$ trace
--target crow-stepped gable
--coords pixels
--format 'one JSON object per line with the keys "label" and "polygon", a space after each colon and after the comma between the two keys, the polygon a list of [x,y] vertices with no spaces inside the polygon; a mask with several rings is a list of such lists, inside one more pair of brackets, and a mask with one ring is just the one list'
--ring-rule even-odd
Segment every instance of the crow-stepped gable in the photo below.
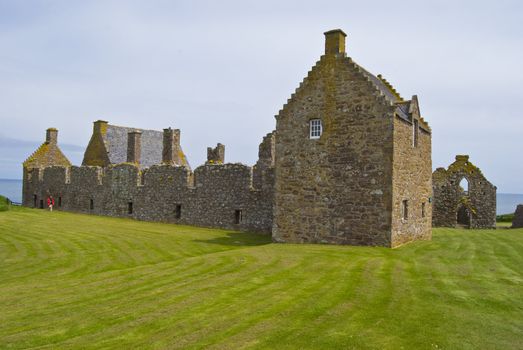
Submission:
{"label": "crow-stepped gable", "polygon": [[394,247],[417,239],[430,239],[432,217],[431,198],[431,129],[421,116],[417,96],[406,101],[382,75],[372,75],[346,55],[346,34],[339,29],[325,32],[325,52],[276,116],[276,130],[263,138],[259,148],[259,158],[254,167],[225,163],[225,147],[221,144],[207,149],[207,162],[192,171],[180,145],[180,130],[170,128],[158,131],[111,126],[105,121],[95,121],[91,139],[86,149],[82,166],[72,166],[55,145],[53,153],[37,152],[24,165],[23,205],[36,207],[45,196],[51,194],[58,199],[58,209],[105,215],[270,233],[275,242],[349,244]]}

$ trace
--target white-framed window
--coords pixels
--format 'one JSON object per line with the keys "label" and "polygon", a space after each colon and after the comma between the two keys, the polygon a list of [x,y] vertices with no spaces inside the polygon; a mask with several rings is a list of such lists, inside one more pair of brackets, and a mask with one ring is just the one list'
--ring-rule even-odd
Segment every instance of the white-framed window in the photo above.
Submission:
{"label": "white-framed window", "polygon": [[311,119],[310,122],[310,139],[319,139],[322,133],[322,126],[321,119]]}

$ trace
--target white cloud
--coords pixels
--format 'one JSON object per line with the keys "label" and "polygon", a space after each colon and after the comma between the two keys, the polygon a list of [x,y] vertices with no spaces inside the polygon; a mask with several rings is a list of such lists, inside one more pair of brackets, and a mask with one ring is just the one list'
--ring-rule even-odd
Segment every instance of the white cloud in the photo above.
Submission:
{"label": "white cloud", "polygon": [[519,25],[523,7],[516,1],[477,2],[469,1],[367,1],[331,1],[329,5],[315,1],[33,1],[29,2],[0,2],[0,120],[4,134],[27,140],[40,141],[48,126],[60,128],[60,142],[85,146],[89,140],[93,120],[105,119],[114,124],[159,129],[170,126],[182,129],[182,144],[194,167],[204,161],[206,147],[219,142],[226,144],[226,160],[254,164],[261,137],[274,128],[274,116],[323,52],[323,30],[340,27],[348,33],[348,54],[370,71],[383,74],[406,98],[416,93],[420,99],[422,112],[433,128],[433,165],[449,165],[455,153],[471,153],[472,159],[502,191],[523,193],[522,175],[523,165],[498,159],[518,159],[521,145],[516,133],[522,126],[519,102],[522,98],[523,71],[519,67],[523,57],[523,36]]}

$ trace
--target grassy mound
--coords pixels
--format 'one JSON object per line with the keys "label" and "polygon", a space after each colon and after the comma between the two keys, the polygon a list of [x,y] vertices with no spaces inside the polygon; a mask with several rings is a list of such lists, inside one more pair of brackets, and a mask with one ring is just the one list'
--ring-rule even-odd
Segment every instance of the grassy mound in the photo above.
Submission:
{"label": "grassy mound", "polygon": [[37,347],[46,349],[97,348],[162,348],[350,349],[521,349],[523,334],[523,230],[479,230],[435,229],[433,241],[412,243],[397,249],[317,245],[272,244],[269,237],[243,233],[29,209],[14,207],[0,218],[0,347],[14,349]]}
{"label": "grassy mound", "polygon": [[10,201],[5,197],[0,195],[0,212],[9,210],[10,208]]}

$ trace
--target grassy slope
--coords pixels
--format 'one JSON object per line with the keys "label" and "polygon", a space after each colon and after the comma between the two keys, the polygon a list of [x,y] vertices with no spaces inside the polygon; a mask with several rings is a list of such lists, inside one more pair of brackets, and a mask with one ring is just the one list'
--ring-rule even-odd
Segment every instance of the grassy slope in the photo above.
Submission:
{"label": "grassy slope", "polygon": [[523,230],[467,231],[448,229],[434,230],[433,242],[419,242],[396,249],[310,245],[270,244],[268,237],[242,233],[37,210],[14,208],[0,215],[0,348],[160,348],[247,348],[468,349],[514,349],[523,347]]}

